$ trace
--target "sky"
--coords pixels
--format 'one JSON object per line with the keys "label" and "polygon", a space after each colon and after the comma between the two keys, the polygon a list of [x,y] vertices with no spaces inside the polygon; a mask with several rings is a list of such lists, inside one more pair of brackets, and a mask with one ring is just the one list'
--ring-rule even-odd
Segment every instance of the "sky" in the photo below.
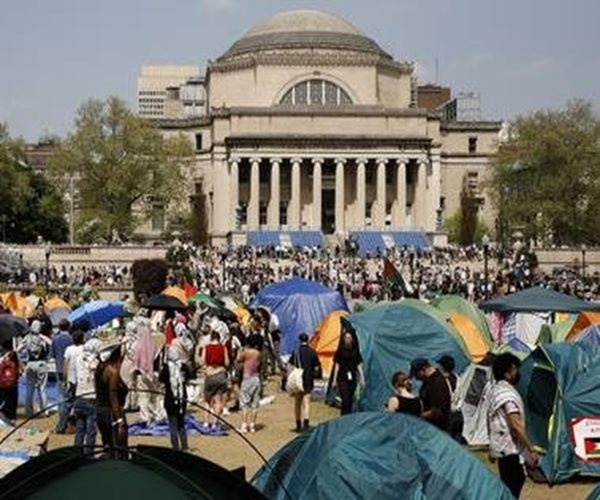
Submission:
{"label": "sky", "polygon": [[135,106],[136,78],[142,64],[197,64],[205,66],[208,60],[215,59],[255,24],[278,12],[304,8],[320,9],[343,17],[376,41],[397,60],[414,62],[420,82],[435,82],[435,60],[439,62],[439,83],[451,86],[453,92],[474,91],[480,93],[483,118],[508,119],[541,108],[558,108],[574,97],[590,100],[600,111],[600,0],[329,0],[325,1],[277,0],[2,0],[0,15],[0,121],[7,122],[12,134],[33,141],[48,133],[64,136],[72,129],[76,109],[88,98],[104,98],[115,94]]}

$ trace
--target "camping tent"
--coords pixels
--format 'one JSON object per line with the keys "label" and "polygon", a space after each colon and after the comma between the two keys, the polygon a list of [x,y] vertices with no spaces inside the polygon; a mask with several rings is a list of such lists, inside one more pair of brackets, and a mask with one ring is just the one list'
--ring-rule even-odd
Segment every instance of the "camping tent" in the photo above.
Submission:
{"label": "camping tent", "polygon": [[348,415],[319,425],[313,432],[299,436],[277,452],[252,480],[252,484],[269,499],[314,498],[325,500],[361,498],[394,499],[484,499],[512,499],[511,494],[483,464],[444,433],[427,423],[409,415],[369,412]]}
{"label": "camping tent", "polygon": [[80,450],[73,447],[57,449],[30,460],[0,480],[0,500],[25,499],[63,500],[69,498],[85,498],[86,500],[120,498],[135,500],[204,498],[211,499],[264,499],[262,495],[239,476],[195,455],[174,451],[170,449],[146,446],[139,446],[130,450],[130,458],[126,460],[85,460],[81,458]]}
{"label": "camping tent", "polygon": [[574,342],[576,342],[585,345],[600,347],[600,325],[596,324],[589,327],[583,331],[575,337]]}
{"label": "camping tent", "polygon": [[[576,314],[568,314],[565,318],[552,324],[546,324],[541,327],[537,342],[538,344],[563,342],[573,327],[578,317]],[[581,314],[587,314],[586,312]]]}
{"label": "camping tent", "polygon": [[473,361],[478,362],[482,361],[491,349],[491,343],[472,321],[466,316],[459,312],[451,312],[448,319],[462,338]]}
{"label": "camping tent", "polygon": [[448,314],[459,313],[468,318],[474,325],[491,347],[493,341],[489,324],[484,314],[478,308],[475,304],[457,295],[442,295],[432,300],[430,304]]}
{"label": "camping tent", "polygon": [[338,347],[342,328],[341,322],[341,318],[347,315],[348,311],[334,311],[325,317],[316,329],[310,341],[310,345],[316,352],[320,361],[322,370],[324,375],[329,376],[333,368],[333,358]]}
{"label": "camping tent", "polygon": [[453,356],[456,363],[457,371],[461,372],[470,362],[466,348],[463,344],[459,335],[438,310],[418,300],[408,299],[403,301],[386,303],[363,312],[347,316],[341,320],[355,331],[359,342],[367,384],[360,396],[359,405],[361,410],[381,410],[393,390],[390,379],[396,371],[402,370],[408,373],[411,360],[421,357],[435,361],[445,354]]}
{"label": "camping tent", "polygon": [[600,324],[600,312],[581,312],[578,316],[575,322],[570,330],[566,336],[565,340],[570,341],[575,340],[578,335],[584,330],[591,326]]}
{"label": "camping tent", "polygon": [[549,483],[561,483],[576,475],[600,476],[600,448],[598,444],[600,416],[600,349],[576,343],[543,344],[534,350],[523,363],[521,369],[521,378],[518,387],[526,406],[526,424],[528,433],[533,443],[543,454],[539,464]]}
{"label": "camping tent", "polygon": [[484,302],[480,306],[485,312],[494,311],[499,311],[504,313],[513,312],[570,312],[593,311],[600,311],[600,304],[587,302],[581,300],[571,296],[557,292],[553,290],[540,287],[533,287],[515,293]]}
{"label": "camping tent", "polygon": [[489,442],[487,426],[487,413],[489,406],[489,396],[493,381],[493,379],[491,367],[481,364],[471,364],[459,378],[459,391],[461,403],[461,409],[464,421],[463,436],[467,443],[471,446],[487,446]]}
{"label": "camping tent", "polygon": [[299,278],[294,278],[289,280],[269,285],[260,291],[250,307],[265,306],[278,316],[281,334],[280,353],[285,354],[291,354],[297,346],[297,337],[302,333],[312,334],[317,326],[329,313],[339,310],[349,310],[344,297],[338,292],[327,287],[320,283]]}

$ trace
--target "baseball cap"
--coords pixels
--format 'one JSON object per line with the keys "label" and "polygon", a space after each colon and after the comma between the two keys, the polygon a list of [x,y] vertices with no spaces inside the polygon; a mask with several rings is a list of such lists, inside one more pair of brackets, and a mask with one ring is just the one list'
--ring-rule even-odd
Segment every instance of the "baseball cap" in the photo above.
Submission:
{"label": "baseball cap", "polygon": [[428,360],[424,358],[415,358],[411,363],[410,368],[409,377],[414,378],[415,378],[417,373],[422,369],[426,367],[430,364]]}

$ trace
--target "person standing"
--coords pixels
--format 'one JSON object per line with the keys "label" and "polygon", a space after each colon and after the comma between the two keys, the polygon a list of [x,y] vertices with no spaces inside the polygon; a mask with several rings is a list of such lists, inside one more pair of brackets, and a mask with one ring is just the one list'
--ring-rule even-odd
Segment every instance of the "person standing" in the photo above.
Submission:
{"label": "person standing", "polygon": [[72,365],[74,366],[75,384],[74,388],[75,400],[73,407],[73,412],[76,420],[74,445],[81,450],[82,455],[87,456],[92,455],[96,442],[97,426],[95,375],[98,364],[98,353],[102,343],[96,339],[91,339],[84,345],[79,344],[83,339],[83,332],[79,331],[74,334],[75,344],[67,349],[66,356],[67,371],[69,379],[73,376]]}
{"label": "person standing", "polygon": [[[137,402],[139,406],[140,418],[144,423],[158,422],[164,418],[163,408],[160,404],[158,374],[155,370],[155,363],[157,360],[158,354],[155,341],[152,334],[150,322],[145,319],[139,321],[137,325],[137,340],[134,348],[133,357],[133,372],[134,386],[137,392]],[[127,377],[123,374],[123,381],[127,387]]]}
{"label": "person standing", "polygon": [[25,374],[26,387],[25,410],[26,418],[32,418],[34,414],[33,403],[35,394],[38,395],[40,407],[39,412],[44,412],[45,416],[48,416],[47,407],[47,396],[46,389],[48,377],[48,358],[51,342],[49,338],[41,334],[42,324],[39,320],[34,320],[31,324],[29,333],[24,337],[23,341],[19,347],[17,352],[24,352],[26,360]]}
{"label": "person standing", "polygon": [[522,463],[522,458],[531,465],[536,465],[539,457],[527,434],[525,427],[525,408],[521,397],[515,388],[520,376],[519,372],[520,362],[517,357],[509,353],[505,353],[496,357],[493,363],[492,369],[495,381],[490,394],[490,405],[488,410],[487,419],[489,434],[489,456],[491,463],[498,462],[500,478],[517,499],[525,482],[525,474]]}
{"label": "person standing", "polygon": [[299,335],[300,344],[296,353],[292,357],[292,364],[297,367],[302,369],[302,385],[303,391],[294,394],[295,402],[295,412],[296,432],[301,432],[310,429],[310,400],[311,394],[314,388],[314,378],[321,378],[321,367],[319,359],[316,353],[308,344],[309,338],[305,332]]}
{"label": "person standing", "polygon": [[451,401],[451,397],[449,388],[444,376],[425,359],[421,358],[417,358],[411,362],[409,377],[416,378],[422,382],[420,397],[424,407],[420,417],[448,433],[450,415]]}
{"label": "person standing", "polygon": [[120,370],[123,357],[121,353],[120,344],[106,346],[100,354],[100,361],[95,373],[96,407],[98,428],[101,434],[104,449],[111,458],[120,458],[126,456],[126,449],[128,445],[128,433],[124,410],[125,401],[128,389],[120,375]]}
{"label": "person standing", "polygon": [[238,363],[242,366],[243,376],[240,391],[240,406],[242,410],[242,424],[240,429],[240,433],[255,432],[258,410],[260,402],[261,382],[260,374],[261,358],[261,353],[260,349],[261,345],[260,339],[255,336],[250,336],[247,341],[244,351],[239,354]]}
{"label": "person standing", "polygon": [[16,421],[18,400],[18,383],[20,371],[19,359],[13,348],[13,344],[12,340],[8,340],[1,345],[0,360],[0,413],[7,419],[12,422]]}
{"label": "person standing", "polygon": [[189,449],[185,424],[185,416],[187,408],[187,395],[186,384],[189,377],[189,365],[185,362],[186,354],[177,344],[177,338],[170,346],[166,347],[167,351],[166,361],[163,365],[159,376],[159,380],[165,387],[164,407],[167,415],[171,444],[174,450],[188,451]]}
{"label": "person standing", "polygon": [[459,388],[459,378],[455,371],[455,361],[453,357],[449,355],[444,355],[437,361],[440,367],[440,371],[445,378],[450,392],[451,402],[451,410],[449,420],[449,432],[453,439],[462,444],[467,444],[463,437],[464,419],[461,409],[461,400]]}
{"label": "person standing", "polygon": [[55,365],[59,403],[59,414],[57,423],[55,430],[55,434],[64,434],[67,426],[67,422],[73,403],[67,395],[67,390],[66,373],[64,369],[64,363],[65,353],[68,347],[72,345],[73,341],[69,331],[70,325],[68,319],[62,319],[58,324],[59,331],[53,338],[50,350],[51,357],[55,359]]}
{"label": "person standing", "polygon": [[363,387],[365,386],[365,379],[362,364],[362,360],[357,341],[351,332],[345,331],[342,336],[340,343],[334,357],[334,365],[332,373],[333,389],[337,389],[341,398],[341,416],[352,412],[354,397],[358,383]]}
{"label": "person standing", "polygon": [[213,330],[210,334],[210,343],[203,348],[201,359],[201,365],[205,367],[205,371],[206,375],[205,379],[204,396],[205,401],[209,406],[212,411],[208,415],[205,425],[210,433],[223,434],[223,429],[218,420],[222,415],[225,402],[225,397],[228,391],[228,379],[227,368],[229,365],[229,356],[226,348],[221,342],[221,337],[219,331]]}
{"label": "person standing", "polygon": [[412,386],[411,381],[407,374],[401,371],[397,371],[392,377],[391,382],[394,389],[394,395],[391,396],[386,406],[387,411],[394,413],[407,413],[419,417],[422,412],[422,405],[421,400],[412,393]]}

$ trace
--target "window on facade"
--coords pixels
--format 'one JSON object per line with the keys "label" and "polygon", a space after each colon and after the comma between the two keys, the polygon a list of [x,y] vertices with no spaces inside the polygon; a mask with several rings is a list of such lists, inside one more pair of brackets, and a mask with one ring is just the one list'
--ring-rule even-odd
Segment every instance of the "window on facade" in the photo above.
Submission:
{"label": "window on facade", "polygon": [[477,137],[469,137],[468,140],[468,151],[471,155],[472,154],[477,152]]}
{"label": "window on facade", "polygon": [[151,224],[152,226],[152,231],[164,231],[165,227],[165,210],[163,205],[158,203],[154,205],[152,212]]}
{"label": "window on facade", "polygon": [[201,133],[197,133],[195,136],[195,141],[196,151],[198,151],[202,150],[203,146],[202,139],[202,135]]}
{"label": "window on facade", "polygon": [[288,203],[286,202],[282,202],[280,203],[279,222],[279,226],[283,226],[287,225],[288,221],[287,214]]}
{"label": "window on facade", "polygon": [[247,223],[247,204],[242,204],[240,205],[239,214],[239,224],[242,225],[246,225]]}
{"label": "window on facade", "polygon": [[259,210],[259,225],[267,225],[267,204],[265,203],[260,203]]}
{"label": "window on facade", "polygon": [[347,93],[339,86],[329,81],[318,79],[311,79],[299,83],[287,91],[281,100],[279,104],[293,106],[335,106],[352,104],[352,101]]}

